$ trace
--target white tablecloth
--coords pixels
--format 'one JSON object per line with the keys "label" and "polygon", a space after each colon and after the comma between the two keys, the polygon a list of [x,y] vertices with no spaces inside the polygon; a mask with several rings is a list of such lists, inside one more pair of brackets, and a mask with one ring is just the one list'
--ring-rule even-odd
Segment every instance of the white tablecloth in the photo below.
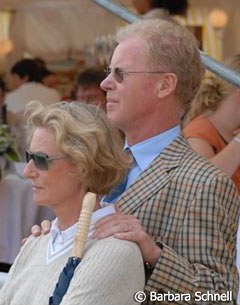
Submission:
{"label": "white tablecloth", "polygon": [[23,238],[30,235],[30,229],[33,224],[39,224],[44,219],[52,219],[54,215],[48,208],[36,206],[33,201],[31,182],[21,177],[17,174],[7,174],[0,182],[0,262],[12,263],[18,252],[21,246],[21,242]]}

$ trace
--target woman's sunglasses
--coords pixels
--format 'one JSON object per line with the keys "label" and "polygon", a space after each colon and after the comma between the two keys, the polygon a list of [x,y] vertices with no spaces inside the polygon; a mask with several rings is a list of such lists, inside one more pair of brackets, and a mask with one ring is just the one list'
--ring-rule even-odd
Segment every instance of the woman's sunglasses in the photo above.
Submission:
{"label": "woman's sunglasses", "polygon": [[65,159],[68,157],[61,157],[49,158],[47,154],[41,153],[33,153],[27,150],[25,152],[26,160],[27,164],[30,160],[33,160],[34,164],[35,165],[37,169],[43,170],[47,170],[49,169],[49,165],[52,161]]}
{"label": "woman's sunglasses", "polygon": [[107,76],[112,73],[114,78],[117,83],[122,83],[126,75],[135,74],[158,74],[167,73],[169,72],[157,71],[125,71],[121,69],[116,67],[117,68],[106,67],[108,68],[104,70]]}

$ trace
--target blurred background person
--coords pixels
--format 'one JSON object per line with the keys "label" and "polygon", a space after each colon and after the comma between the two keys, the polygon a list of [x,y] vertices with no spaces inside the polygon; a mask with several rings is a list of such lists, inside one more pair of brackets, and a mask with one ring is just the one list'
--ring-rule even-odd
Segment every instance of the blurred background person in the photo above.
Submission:
{"label": "blurred background person", "polygon": [[58,85],[58,79],[56,73],[46,68],[43,68],[41,71],[41,80],[44,85],[50,88],[54,88],[56,89]]}
{"label": "blurred background person", "polygon": [[48,105],[57,102],[61,100],[60,94],[54,89],[48,87],[41,83],[41,71],[38,64],[34,60],[30,59],[22,59],[13,66],[10,71],[10,87],[14,89],[6,95],[5,100],[6,108],[7,106],[8,121],[11,127],[12,132],[15,136],[17,140],[19,154],[24,158],[24,153],[26,144],[25,131],[25,124],[23,116],[24,111],[27,103],[32,100],[38,100],[44,104],[44,105]]}
{"label": "blurred background person", "polygon": [[58,84],[58,80],[57,76],[55,72],[51,71],[47,68],[47,64],[46,63],[42,58],[38,57],[34,58],[34,60],[37,64],[40,69],[41,78],[41,82],[46,86],[48,87],[57,89]]}
{"label": "blurred background person", "polygon": [[100,84],[103,80],[105,78],[105,74],[104,71],[96,68],[89,68],[80,73],[76,78],[74,93],[74,98],[77,100],[82,101],[86,101],[87,103],[94,104],[99,106],[104,110],[106,110],[106,93],[100,88]]}
{"label": "blurred background person", "polygon": [[[193,149],[200,154],[213,162],[231,178],[240,192],[240,89],[232,85],[228,82],[214,75],[207,75],[203,81],[197,95],[190,105],[183,124],[183,128],[184,135]],[[225,62],[226,65],[235,71],[240,72],[240,53],[228,58]]]}
{"label": "blurred background person", "polygon": [[139,14],[141,14],[144,19],[155,19],[153,18],[169,19],[173,20],[172,17],[176,15],[180,16],[184,16],[186,15],[189,4],[188,5],[188,0],[132,0],[132,3],[134,7]]}
{"label": "blurred background person", "polygon": [[23,113],[24,110],[27,103],[32,100],[38,100],[42,102],[46,105],[54,103],[60,100],[60,94],[54,89],[49,88],[41,83],[41,71],[39,67],[35,61],[31,59],[24,59],[19,61],[11,68],[10,73],[10,81],[13,91],[9,92],[6,96],[5,102],[7,106],[7,111],[14,113]]}
{"label": "blurred background person", "polygon": [[4,102],[5,98],[6,90],[6,85],[3,79],[0,78],[0,124],[5,124],[7,123],[6,110],[6,106]]}

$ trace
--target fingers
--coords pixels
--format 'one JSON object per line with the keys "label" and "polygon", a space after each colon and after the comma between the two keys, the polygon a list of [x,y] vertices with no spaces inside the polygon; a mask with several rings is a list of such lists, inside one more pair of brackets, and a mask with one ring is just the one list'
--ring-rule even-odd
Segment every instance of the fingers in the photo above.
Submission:
{"label": "fingers", "polygon": [[44,235],[49,233],[51,228],[51,224],[50,221],[46,220],[44,220],[43,222],[42,220],[41,227],[39,225],[35,225],[33,227],[32,225],[31,232],[34,237],[37,237],[41,235],[41,234],[45,234]]}
{"label": "fingers", "polygon": [[50,232],[51,226],[51,222],[49,220],[45,220],[41,222],[41,224],[42,232],[40,233],[47,234]]}
{"label": "fingers", "polygon": [[131,241],[137,243],[141,251],[144,261],[148,262],[152,264],[155,264],[160,256],[161,250],[144,230],[139,220],[130,215],[126,215],[117,213],[107,216],[100,220],[96,223],[94,228],[95,230],[92,236],[93,239],[102,239],[107,237],[112,236],[119,239]]}
{"label": "fingers", "polygon": [[96,222],[94,226],[96,230],[97,229],[103,227],[107,224],[111,223],[112,221],[113,223],[116,218],[115,216],[116,216],[115,212],[114,214],[111,214],[103,218]]}
{"label": "fingers", "polygon": [[23,246],[25,243],[27,239],[27,237],[25,238],[23,238],[21,242],[21,246]]}
{"label": "fingers", "polygon": [[116,234],[117,233],[127,233],[135,231],[136,232],[142,231],[139,221],[132,216],[128,215],[117,214],[113,214],[113,215],[105,217],[105,218],[97,222],[95,226],[95,230],[93,234],[93,238],[98,239],[100,239],[108,237]]}
{"label": "fingers", "polygon": [[32,225],[31,231],[32,235],[36,237],[40,236],[41,234],[41,230],[39,226],[38,225],[34,225],[33,227]]}
{"label": "fingers", "polygon": [[104,228],[110,227],[117,224],[121,222],[134,223],[138,224],[139,223],[138,219],[137,219],[130,215],[127,215],[116,213],[109,215],[103,218],[96,222],[95,226],[95,229]]}

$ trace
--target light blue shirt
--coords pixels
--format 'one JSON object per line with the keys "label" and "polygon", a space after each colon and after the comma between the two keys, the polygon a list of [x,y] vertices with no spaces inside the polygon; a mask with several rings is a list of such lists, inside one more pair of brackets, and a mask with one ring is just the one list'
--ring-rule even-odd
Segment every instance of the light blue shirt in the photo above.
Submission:
{"label": "light blue shirt", "polygon": [[141,142],[134,145],[130,146],[126,143],[124,149],[130,149],[134,158],[134,166],[129,170],[127,183],[126,188],[128,188],[137,178],[151,163],[161,152],[164,149],[180,134],[180,125],[170,129],[158,135]]}
{"label": "light blue shirt", "polygon": [[[158,135],[136,144],[131,146],[125,143],[124,150],[130,150],[133,156],[134,160],[133,166],[131,168],[128,172],[126,185],[125,190],[133,183],[134,183],[137,178],[151,163],[161,152],[164,149],[180,134],[180,125],[170,129]],[[110,196],[104,196],[101,201],[101,206],[105,206],[116,202],[121,194],[116,196],[114,195],[113,199],[110,193]]]}

